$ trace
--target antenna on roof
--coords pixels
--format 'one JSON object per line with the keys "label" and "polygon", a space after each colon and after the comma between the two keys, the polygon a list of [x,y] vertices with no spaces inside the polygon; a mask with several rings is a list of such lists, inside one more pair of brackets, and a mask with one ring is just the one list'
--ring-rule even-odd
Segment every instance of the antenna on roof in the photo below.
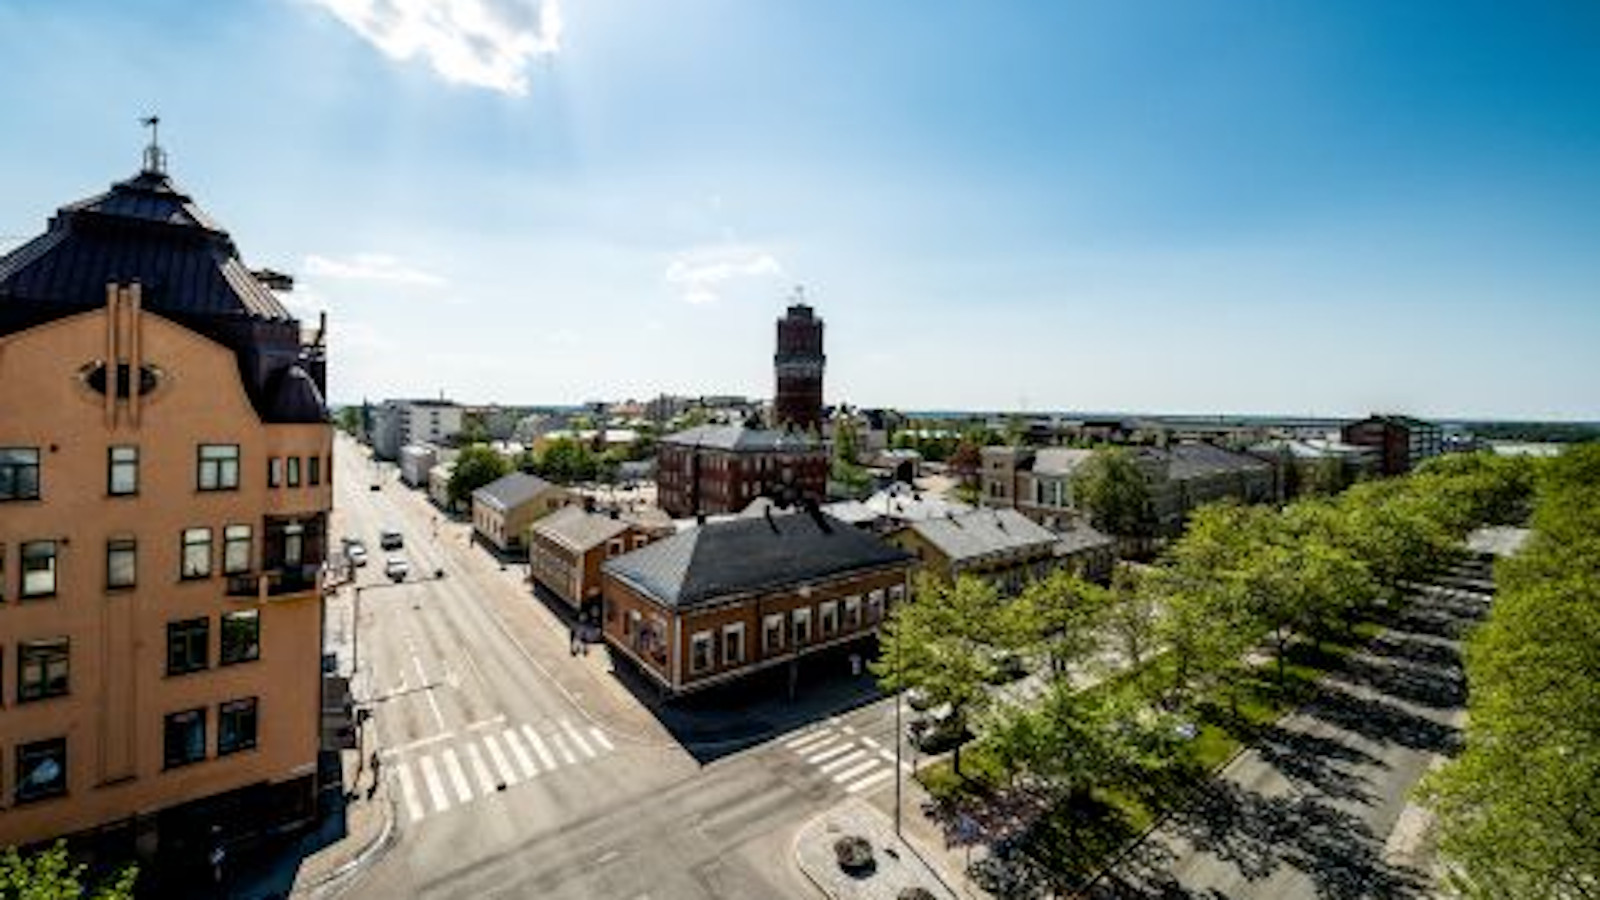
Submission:
{"label": "antenna on roof", "polygon": [[150,129],[150,144],[144,149],[143,164],[143,171],[158,174],[164,174],[166,167],[166,152],[159,146],[158,135],[160,116],[153,114],[140,119],[141,124]]}

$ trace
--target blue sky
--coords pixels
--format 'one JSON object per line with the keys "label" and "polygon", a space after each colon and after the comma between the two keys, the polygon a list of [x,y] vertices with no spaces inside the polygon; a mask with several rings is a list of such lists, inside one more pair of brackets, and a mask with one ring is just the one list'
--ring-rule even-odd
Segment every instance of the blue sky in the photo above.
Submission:
{"label": "blue sky", "polygon": [[249,262],[297,274],[296,307],[331,314],[333,400],[444,393],[469,402],[568,402],[680,392],[771,392],[772,322],[798,283],[828,323],[827,400],[905,408],[1080,409],[1345,415],[1383,408],[1435,416],[1600,418],[1600,5],[1587,2],[941,2],[550,0],[240,0],[226,3],[9,0],[1,4],[0,249],[41,230],[53,209],[135,171],[143,138],[136,117],[159,110],[174,177],[231,230]]}

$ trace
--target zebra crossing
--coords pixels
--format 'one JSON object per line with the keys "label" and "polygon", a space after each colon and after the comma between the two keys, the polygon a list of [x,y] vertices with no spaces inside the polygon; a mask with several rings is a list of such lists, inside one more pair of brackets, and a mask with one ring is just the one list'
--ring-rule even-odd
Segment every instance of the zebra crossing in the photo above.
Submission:
{"label": "zebra crossing", "polygon": [[539,730],[528,724],[514,725],[498,722],[491,728],[469,729],[469,733],[449,736],[386,752],[383,757],[391,762],[391,781],[397,787],[406,820],[413,823],[560,770],[601,758],[617,748],[600,727],[578,725],[562,718]]}
{"label": "zebra crossing", "polygon": [[[873,737],[858,733],[853,726],[830,723],[799,735],[784,742],[782,746],[851,795],[858,794],[883,784],[893,776],[896,762],[894,750]],[[908,773],[912,771],[911,765],[903,761],[899,764]]]}

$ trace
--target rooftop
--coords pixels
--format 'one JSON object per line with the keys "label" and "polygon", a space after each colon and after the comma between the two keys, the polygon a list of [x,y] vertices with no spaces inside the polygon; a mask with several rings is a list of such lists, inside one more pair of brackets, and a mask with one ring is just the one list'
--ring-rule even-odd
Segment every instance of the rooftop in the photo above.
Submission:
{"label": "rooftop", "polygon": [[964,514],[916,522],[910,527],[952,561],[968,560],[990,555],[1051,547],[1060,540],[1057,535],[1011,508],[975,510]]}
{"label": "rooftop", "polygon": [[811,451],[821,449],[821,442],[801,432],[772,429],[756,429],[738,425],[702,425],[662,437],[659,443],[676,445],[703,447],[741,452]]}
{"label": "rooftop", "polygon": [[578,506],[567,506],[541,519],[533,525],[532,531],[578,553],[585,552],[628,530],[630,524],[626,521],[603,514],[589,512]]}
{"label": "rooftop", "polygon": [[503,511],[510,510],[527,502],[556,486],[551,483],[531,474],[520,472],[512,472],[474,491],[472,496],[474,500]]}

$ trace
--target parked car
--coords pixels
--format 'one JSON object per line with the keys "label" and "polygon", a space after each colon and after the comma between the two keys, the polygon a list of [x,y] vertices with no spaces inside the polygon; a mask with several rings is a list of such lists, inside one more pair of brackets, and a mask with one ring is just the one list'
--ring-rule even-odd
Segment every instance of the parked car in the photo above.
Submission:
{"label": "parked car", "polygon": [[907,726],[907,738],[921,752],[933,754],[942,753],[970,740],[972,736],[966,727],[963,717],[957,715],[950,704],[943,704],[910,721]]}
{"label": "parked car", "polygon": [[367,552],[364,546],[358,542],[353,542],[345,546],[345,556],[352,566],[359,567],[363,567],[367,564],[368,558]]}
{"label": "parked car", "polygon": [[403,581],[409,573],[409,564],[405,558],[397,555],[393,555],[387,558],[385,566],[385,574],[392,580],[396,582]]}
{"label": "parked car", "polygon": [[398,529],[392,528],[385,528],[380,533],[380,547],[385,550],[394,550],[403,548],[403,535]]}

